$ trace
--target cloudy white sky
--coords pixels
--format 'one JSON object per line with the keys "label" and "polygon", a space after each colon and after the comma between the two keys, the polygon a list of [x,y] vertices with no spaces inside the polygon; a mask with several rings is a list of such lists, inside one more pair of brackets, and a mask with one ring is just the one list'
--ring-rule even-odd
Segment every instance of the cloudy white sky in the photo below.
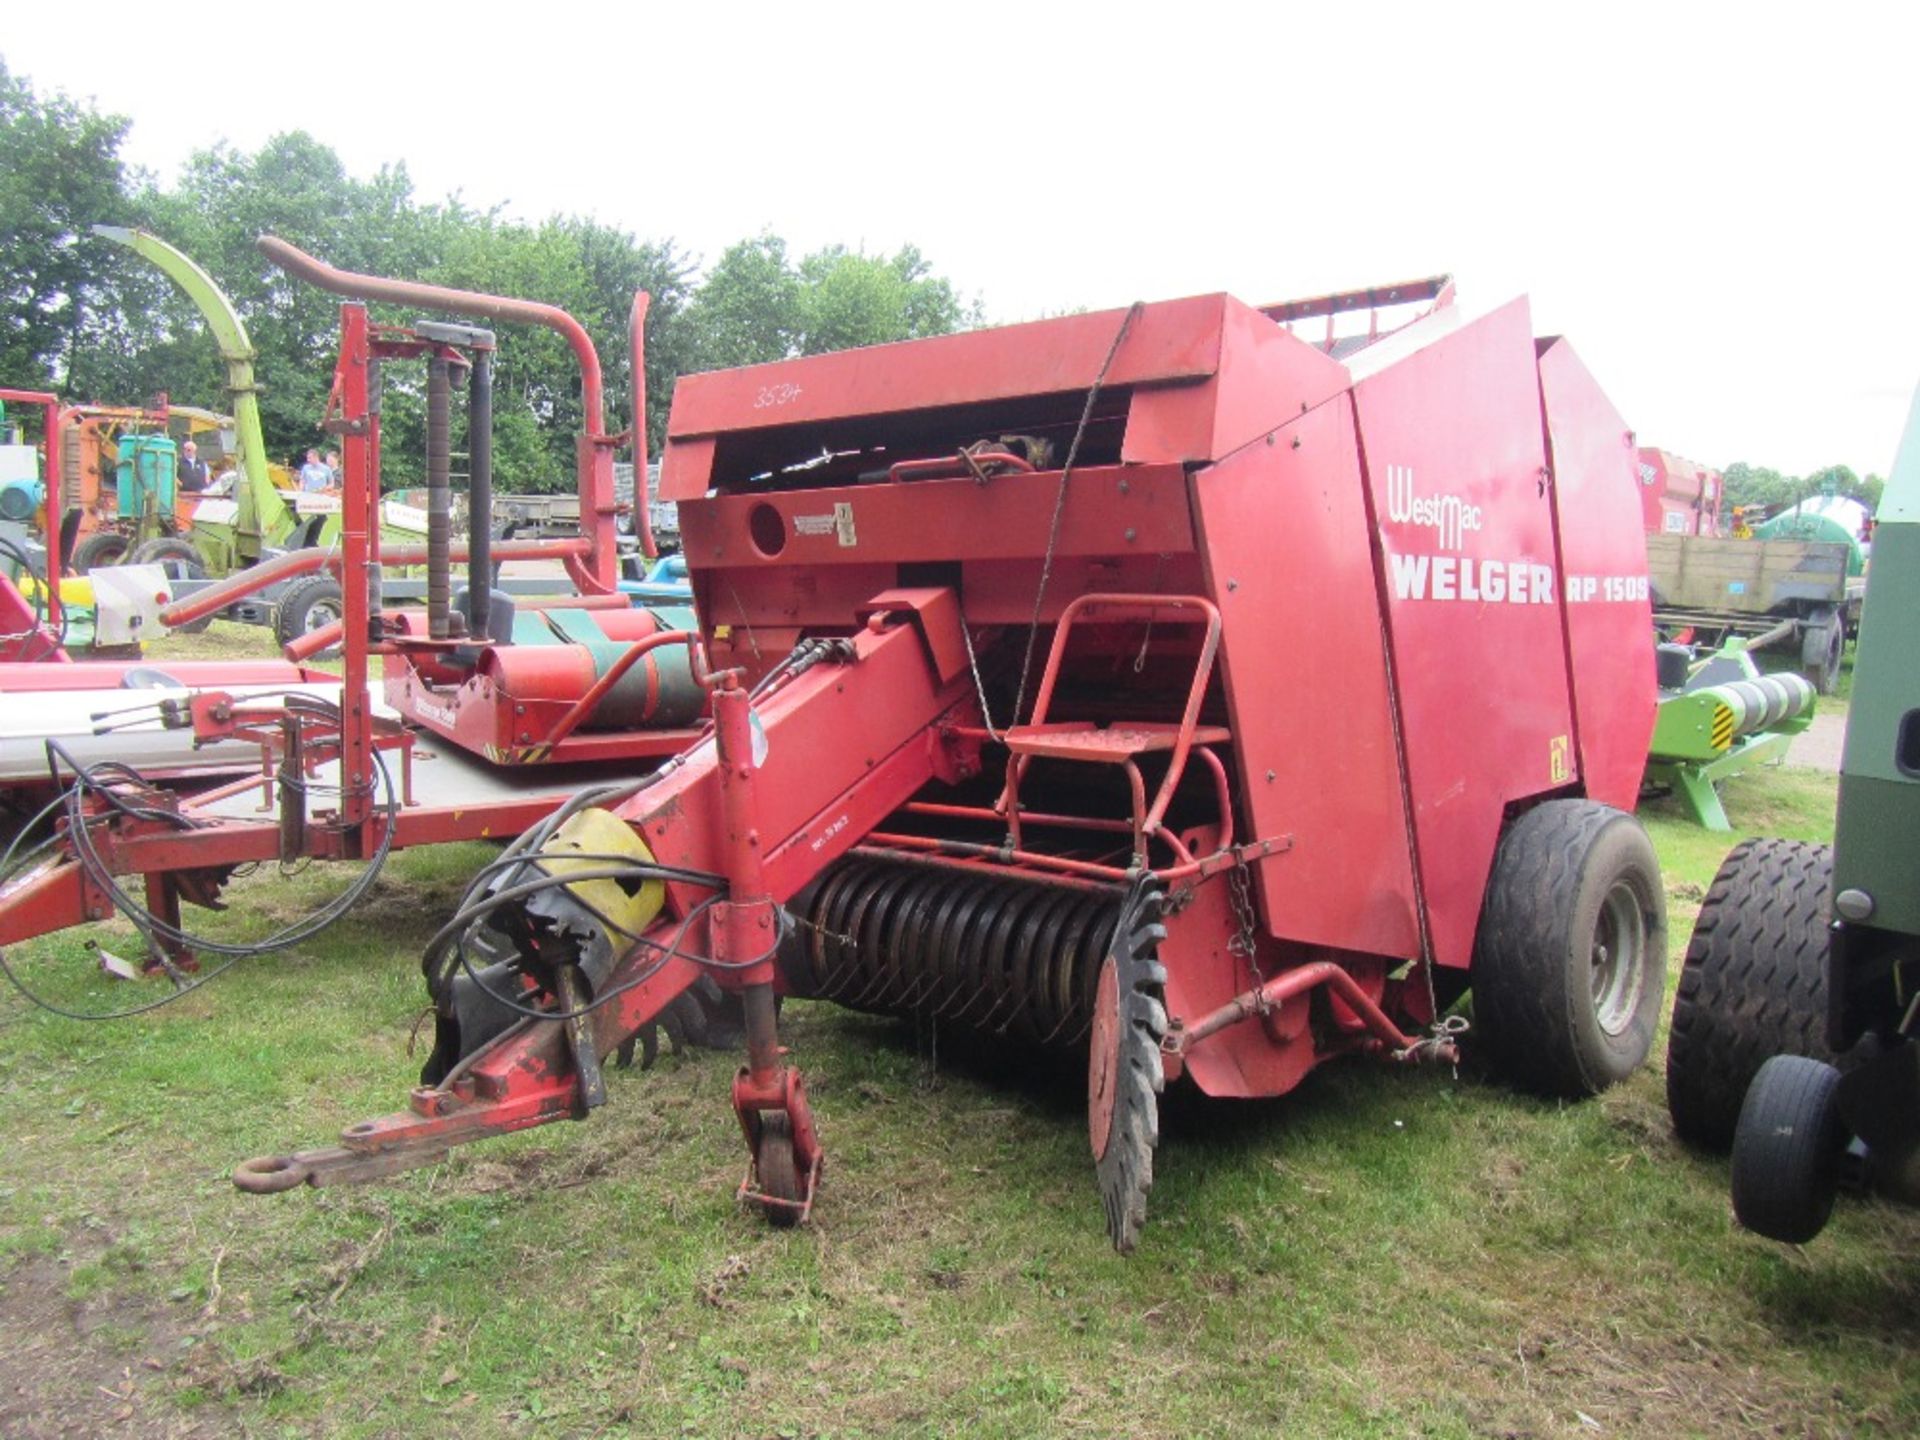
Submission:
{"label": "cloudy white sky", "polygon": [[999,320],[1223,289],[1254,303],[1452,270],[1470,302],[1531,294],[1537,330],[1569,335],[1643,440],[1719,465],[1741,458],[1799,473],[1830,462],[1885,474],[1920,370],[1914,70],[1920,14],[1916,4],[1424,4],[837,4],[358,4],[198,7],[190,24],[157,23],[152,5],[89,0],[81,18],[57,5],[12,6],[0,46],[12,71],[133,118],[127,156],[169,179],[186,153],[222,139],[245,149],[297,127],[325,140],[359,175],[403,159],[423,198],[452,193],[526,217],[581,211],[712,259],[729,242],[770,227],[801,251],[837,241],[885,251],[911,240]]}

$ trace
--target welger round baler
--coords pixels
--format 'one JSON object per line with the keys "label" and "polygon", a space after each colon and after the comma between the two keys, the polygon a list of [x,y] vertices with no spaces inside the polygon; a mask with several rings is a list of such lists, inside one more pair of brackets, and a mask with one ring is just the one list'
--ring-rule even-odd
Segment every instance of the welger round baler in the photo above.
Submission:
{"label": "welger round baler", "polygon": [[[1439,281],[1255,309],[1220,294],[687,377],[676,390],[659,492],[678,506],[699,631],[651,633],[635,651],[683,644],[705,698],[699,739],[657,770],[581,797],[492,867],[428,958],[440,1023],[435,1056],[407,1111],[349,1128],[339,1148],[248,1163],[238,1178],[257,1190],[371,1177],[442,1156],[451,1144],[587,1112],[605,1097],[600,1060],[729,991],[741,998],[748,1054],[732,1095],[751,1157],[743,1193],[779,1222],[806,1217],[823,1153],[797,1069],[777,1043],[775,995],[814,997],[1088,1056],[1090,1139],[1114,1243],[1130,1249],[1144,1218],[1163,1085],[1182,1078],[1217,1097],[1277,1096],[1336,1055],[1443,1061],[1479,1044],[1519,1083],[1553,1095],[1585,1096],[1622,1079],[1646,1058],[1663,995],[1665,907],[1653,850],[1631,815],[1656,706],[1646,567],[1632,435],[1566,342],[1534,337],[1524,300],[1469,318]],[[389,659],[388,696],[449,735],[457,702],[523,669],[504,631],[489,647],[444,647],[405,674]],[[1334,315],[1411,301],[1425,308],[1399,330],[1337,339]],[[542,762],[539,726],[489,740],[494,757]],[[1292,329],[1323,317],[1325,340]],[[1472,987],[1471,1030],[1455,1008]]]}

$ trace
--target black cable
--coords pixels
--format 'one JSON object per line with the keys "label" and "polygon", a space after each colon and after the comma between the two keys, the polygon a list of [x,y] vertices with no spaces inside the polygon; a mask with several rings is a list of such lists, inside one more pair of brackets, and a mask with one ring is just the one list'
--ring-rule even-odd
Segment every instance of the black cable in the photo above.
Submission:
{"label": "black cable", "polygon": [[[463,945],[456,950],[462,968],[475,985],[492,1001],[522,1017],[545,1021],[564,1021],[588,1015],[621,995],[641,986],[651,979],[675,957],[683,954],[680,948],[693,921],[724,897],[714,896],[698,903],[681,919],[671,942],[665,947],[647,937],[640,937],[628,951],[644,947],[660,951],[660,958],[638,975],[596,997],[587,1004],[572,1010],[547,1009],[525,1006],[493,989],[475,968]],[[700,964],[698,956],[684,955],[688,959]]]}
{"label": "black cable", "polygon": [[[126,1018],[160,1008],[173,1002],[217,977],[239,961],[237,956],[159,999],[116,1011],[86,1012],[71,1010],[44,999],[30,988],[13,969],[4,952],[0,949],[0,972],[25,999],[38,1008],[65,1018],[86,1021]],[[41,809],[14,838],[0,858],[0,877],[10,881],[16,872],[16,856],[22,869],[33,856],[55,847],[57,840],[49,838],[20,856],[19,844],[39,823],[65,804],[67,797],[63,791]],[[146,937],[152,950],[151,937]]]}
{"label": "black cable", "polygon": [[341,894],[307,917],[260,941],[236,944],[200,936],[161,919],[127,894],[95,848],[82,802],[83,793],[90,788],[129,813],[141,818],[164,819],[191,829],[194,822],[172,810],[128,806],[92,782],[93,769],[118,766],[118,762],[107,762],[105,767],[81,767],[57,742],[48,741],[49,749],[75,770],[76,784],[66,792],[69,815],[68,837],[75,854],[91,878],[134,925],[151,936],[185,948],[238,957],[274,953],[311,938],[346,913],[374,885],[391,851],[400,801],[391,774],[376,749],[370,756],[387,792],[386,819],[377,848],[360,876]]}
{"label": "black cable", "polygon": [[[422,961],[431,991],[437,996],[450,969],[441,963],[448,945],[464,942],[465,935],[479,921],[503,906],[545,891],[599,879],[666,879],[668,875],[652,873],[657,869],[629,859],[625,865],[560,874],[541,874],[537,879],[499,888],[463,905],[428,941]],[[576,894],[572,898],[610,930],[637,942],[640,938],[610,920]],[[536,863],[538,857],[524,856],[495,862],[489,868],[498,869],[504,864],[523,865]]]}

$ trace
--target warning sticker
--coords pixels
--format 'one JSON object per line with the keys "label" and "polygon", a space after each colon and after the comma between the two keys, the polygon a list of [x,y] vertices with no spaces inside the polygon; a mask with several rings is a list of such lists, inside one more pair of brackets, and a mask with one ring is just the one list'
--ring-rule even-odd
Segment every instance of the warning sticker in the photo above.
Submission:
{"label": "warning sticker", "polygon": [[1565,783],[1571,779],[1570,737],[1564,735],[1554,737],[1549,741],[1550,781],[1555,784]]}
{"label": "warning sticker", "polygon": [[817,537],[831,534],[836,536],[839,546],[852,548],[858,543],[852,502],[836,502],[831,514],[799,515],[792,516],[796,535]]}

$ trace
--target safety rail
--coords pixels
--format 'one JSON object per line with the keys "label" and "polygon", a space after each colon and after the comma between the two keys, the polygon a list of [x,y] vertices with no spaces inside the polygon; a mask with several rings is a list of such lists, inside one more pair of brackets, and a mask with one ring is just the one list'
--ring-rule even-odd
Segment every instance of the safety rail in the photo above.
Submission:
{"label": "safety rail", "polygon": [[[1010,725],[1003,737],[1012,755],[999,808],[1006,818],[1011,846],[1020,846],[1019,786],[1030,760],[1037,757],[1122,765],[1128,777],[1131,794],[1135,856],[1144,861],[1148,841],[1159,835],[1168,841],[1184,865],[1194,860],[1174,836],[1162,834],[1163,818],[1196,746],[1213,772],[1221,814],[1221,845],[1231,844],[1233,819],[1226,771],[1208,747],[1232,738],[1225,728],[1199,726],[1199,716],[1220,644],[1222,620],[1212,601],[1197,595],[1093,594],[1078,597],[1061,612],[1028,725]],[[1177,725],[1125,724],[1102,730],[1084,722],[1047,723],[1073,625],[1097,613],[1110,621],[1139,620],[1153,625],[1172,611],[1172,623],[1204,624],[1206,629],[1185,706]],[[1150,804],[1146,799],[1144,780],[1136,763],[1138,755],[1171,750],[1168,768]]]}

